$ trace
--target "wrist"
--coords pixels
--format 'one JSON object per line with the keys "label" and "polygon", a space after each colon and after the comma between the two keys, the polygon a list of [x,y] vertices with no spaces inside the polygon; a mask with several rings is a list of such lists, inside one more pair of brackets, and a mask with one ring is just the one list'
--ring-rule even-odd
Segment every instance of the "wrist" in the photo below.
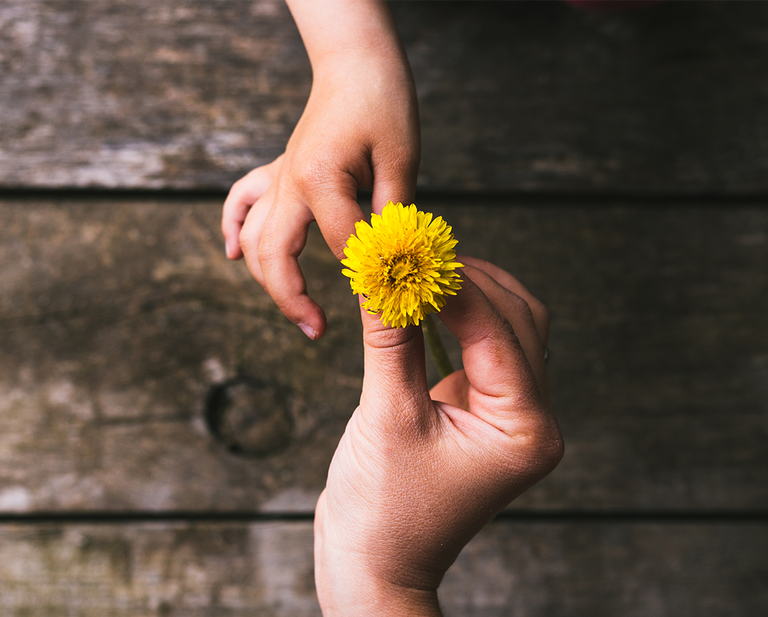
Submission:
{"label": "wrist", "polygon": [[326,585],[318,581],[318,598],[321,606],[323,617],[358,617],[362,615],[369,617],[442,617],[436,591],[409,588],[363,577],[351,577],[345,574],[342,584]]}
{"label": "wrist", "polygon": [[[324,617],[358,617],[362,615],[369,617],[441,617],[437,595],[437,584],[428,584],[420,587],[407,585],[411,579],[419,583],[414,576],[396,582],[385,579],[386,575],[376,571],[364,554],[349,546],[343,546],[336,534],[332,534],[336,541],[326,542],[325,516],[323,508],[318,507],[315,523],[315,579],[317,595]],[[398,559],[388,559],[393,563]]]}
{"label": "wrist", "polygon": [[324,56],[323,60],[313,66],[313,92],[324,93],[333,92],[337,93],[355,91],[359,92],[362,99],[376,97],[379,102],[393,102],[397,99],[415,101],[416,97],[415,87],[409,65],[394,54],[382,51],[372,52],[365,54],[340,51]]}

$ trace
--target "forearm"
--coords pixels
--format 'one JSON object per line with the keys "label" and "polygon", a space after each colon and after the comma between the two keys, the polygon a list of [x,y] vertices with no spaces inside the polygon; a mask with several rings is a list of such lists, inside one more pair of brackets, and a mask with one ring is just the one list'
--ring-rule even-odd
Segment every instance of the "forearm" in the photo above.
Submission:
{"label": "forearm", "polygon": [[388,6],[384,0],[286,0],[300,33],[316,76],[328,65],[332,65],[334,58],[381,58],[407,67],[407,60]]}
{"label": "forearm", "polygon": [[[373,188],[373,210],[378,213],[388,200],[413,201],[420,155],[420,141],[417,94],[409,64],[387,5],[383,0],[287,0],[309,55],[313,72],[312,90],[303,115],[286,148],[287,169],[301,175],[309,169],[326,169],[323,179],[315,175],[309,180],[334,184],[334,204],[338,205],[341,192],[354,199],[354,188]],[[357,219],[346,218],[337,239],[329,240],[330,222],[322,217],[323,205],[319,189],[316,183],[307,201],[327,241],[339,258]],[[356,216],[362,216],[358,206],[347,203]],[[356,186],[350,191],[350,179]]]}

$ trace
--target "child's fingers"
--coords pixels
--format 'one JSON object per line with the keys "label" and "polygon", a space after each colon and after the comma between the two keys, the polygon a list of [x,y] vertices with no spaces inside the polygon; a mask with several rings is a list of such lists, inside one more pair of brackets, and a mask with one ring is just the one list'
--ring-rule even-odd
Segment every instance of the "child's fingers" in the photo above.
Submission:
{"label": "child's fingers", "polygon": [[312,221],[312,213],[300,202],[282,197],[282,202],[276,199],[266,220],[258,247],[244,246],[246,262],[257,261],[264,281],[263,285],[278,307],[288,319],[297,324],[308,337],[314,340],[324,335],[326,328],[326,317],[321,307],[308,296],[305,280],[298,262],[298,258],[306,243],[308,227]]}
{"label": "child's fingers", "polygon": [[225,240],[225,252],[229,259],[238,259],[243,256],[240,244],[240,235],[242,228],[251,209],[256,202],[263,197],[269,188],[281,163],[282,156],[271,163],[255,169],[233,184],[223,206],[221,227]]}
{"label": "child's fingers", "polygon": [[265,282],[258,254],[261,241],[266,221],[271,211],[274,199],[273,191],[269,191],[250,208],[238,237],[238,247],[244,257],[249,270],[260,285],[266,289]]}
{"label": "child's fingers", "polygon": [[548,340],[549,322],[549,314],[545,306],[522,285],[519,280],[495,264],[473,257],[462,255],[456,258],[460,262],[474,267],[488,275],[500,285],[521,298],[528,304],[541,342],[546,345]]}

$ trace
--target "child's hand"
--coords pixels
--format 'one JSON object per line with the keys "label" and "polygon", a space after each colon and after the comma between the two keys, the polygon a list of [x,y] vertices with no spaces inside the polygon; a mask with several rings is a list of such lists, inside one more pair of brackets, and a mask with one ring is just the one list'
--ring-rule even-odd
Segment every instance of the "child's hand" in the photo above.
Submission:
{"label": "child's hand", "polygon": [[315,521],[315,569],[318,594],[324,615],[439,615],[436,592],[443,575],[465,544],[510,501],[548,474],[563,454],[561,436],[550,407],[543,352],[548,326],[547,310],[509,274],[486,262],[460,256],[467,279],[456,297],[449,299],[439,316],[461,343],[465,369],[449,376],[428,393],[426,384],[424,350],[419,328],[391,329],[363,310],[365,373],[360,406],[355,410],[331,463],[326,487],[318,503]]}
{"label": "child's hand", "polygon": [[293,0],[290,4],[313,65],[313,86],[307,106],[287,145],[285,153],[269,165],[259,167],[234,184],[224,204],[222,227],[229,259],[244,257],[252,274],[267,291],[284,314],[314,340],[322,336],[327,326],[323,309],[307,295],[306,283],[297,260],[305,245],[308,226],[315,219],[328,245],[339,260],[343,257],[343,247],[363,214],[356,200],[357,188],[373,188],[373,211],[380,212],[387,200],[410,203],[414,197],[420,152],[419,128],[416,96],[410,70],[385,4],[355,0],[334,0],[322,3]]}

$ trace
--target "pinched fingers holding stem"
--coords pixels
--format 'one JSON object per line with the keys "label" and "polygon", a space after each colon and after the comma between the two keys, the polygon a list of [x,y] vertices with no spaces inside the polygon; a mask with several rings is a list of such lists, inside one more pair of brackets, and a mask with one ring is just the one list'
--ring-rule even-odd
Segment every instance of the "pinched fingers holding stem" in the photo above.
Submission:
{"label": "pinched fingers holding stem", "polygon": [[[463,351],[464,371],[458,371],[441,382],[431,392],[432,398],[460,407],[472,417],[496,428],[522,444],[528,443],[541,454],[545,452],[553,467],[562,455],[562,443],[548,395],[542,346],[546,340],[548,321],[546,310],[514,277],[486,262],[462,257],[466,279],[463,288],[456,297],[451,299],[441,313],[441,318],[449,329],[460,341]],[[456,419],[461,420],[463,414],[456,411]]]}
{"label": "pinched fingers holding stem", "polygon": [[548,402],[548,395],[545,365],[546,358],[545,351],[549,329],[549,315],[546,307],[525,288],[516,278],[496,265],[473,257],[462,256],[458,258],[466,265],[465,273],[480,289],[496,310],[510,325],[524,353],[530,368],[534,375],[539,393]]}

